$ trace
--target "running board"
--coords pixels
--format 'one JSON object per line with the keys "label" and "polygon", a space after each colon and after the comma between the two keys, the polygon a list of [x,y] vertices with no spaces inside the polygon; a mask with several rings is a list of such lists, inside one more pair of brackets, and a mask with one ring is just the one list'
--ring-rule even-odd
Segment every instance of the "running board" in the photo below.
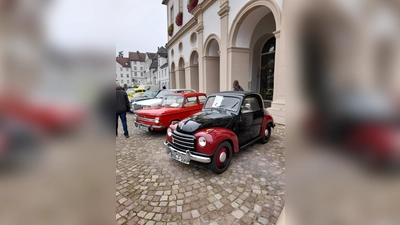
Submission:
{"label": "running board", "polygon": [[245,145],[239,148],[241,150],[249,146],[250,145],[251,145],[256,142],[260,140],[262,137],[261,136],[259,137]]}

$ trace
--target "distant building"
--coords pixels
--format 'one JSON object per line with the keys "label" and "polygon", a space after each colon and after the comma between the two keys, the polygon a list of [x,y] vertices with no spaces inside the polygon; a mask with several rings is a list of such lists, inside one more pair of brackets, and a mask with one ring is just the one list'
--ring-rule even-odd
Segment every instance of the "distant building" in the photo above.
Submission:
{"label": "distant building", "polygon": [[159,47],[157,53],[158,66],[157,71],[156,86],[162,89],[164,85],[167,89],[168,88],[170,87],[169,80],[169,76],[168,57],[168,53],[166,48],[164,47]]}
{"label": "distant building", "polygon": [[138,51],[136,52],[129,52],[129,59],[131,63],[132,79],[134,80],[134,84],[137,85],[139,85],[146,84],[145,69],[145,65],[146,55],[145,53],[141,53]]}
{"label": "distant building", "polygon": [[129,58],[121,57],[116,57],[116,80],[118,80],[123,87],[125,83],[128,87],[132,87],[136,85],[146,84],[146,78],[144,72],[145,63],[146,55],[145,53],[141,53],[138,51],[136,52],[129,52]]}
{"label": "distant building", "polygon": [[145,66],[144,70],[146,79],[146,84],[149,85],[156,85],[156,74],[158,67],[157,54],[155,53],[146,52]]}
{"label": "distant building", "polygon": [[127,84],[128,87],[132,85],[131,65],[129,58],[117,57],[116,58],[116,80],[118,80],[121,86],[124,86],[124,84]]}

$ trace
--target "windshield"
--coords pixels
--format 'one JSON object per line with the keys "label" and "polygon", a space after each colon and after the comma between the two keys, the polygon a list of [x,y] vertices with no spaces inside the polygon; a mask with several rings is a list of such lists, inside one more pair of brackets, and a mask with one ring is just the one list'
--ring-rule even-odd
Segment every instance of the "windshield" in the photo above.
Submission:
{"label": "windshield", "polygon": [[163,90],[161,91],[157,94],[156,98],[161,98],[161,99],[167,94],[175,93],[173,92],[175,91],[167,90]]}
{"label": "windshield", "polygon": [[136,98],[141,97],[144,93],[143,92],[139,92],[137,93],[136,93],[131,97]]}
{"label": "windshield", "polygon": [[162,106],[167,107],[173,107],[177,108],[182,106],[184,98],[183,96],[165,96],[163,99]]}
{"label": "windshield", "polygon": [[208,109],[217,108],[221,109],[220,108],[236,112],[239,108],[240,104],[240,100],[239,98],[220,96],[213,96],[208,98],[204,107],[204,108]]}
{"label": "windshield", "polygon": [[126,92],[128,95],[133,93],[135,91],[133,89],[129,89],[127,90],[126,91]]}
{"label": "windshield", "polygon": [[153,98],[157,95],[158,91],[159,90],[147,90],[147,91],[143,93],[142,97],[146,97]]}

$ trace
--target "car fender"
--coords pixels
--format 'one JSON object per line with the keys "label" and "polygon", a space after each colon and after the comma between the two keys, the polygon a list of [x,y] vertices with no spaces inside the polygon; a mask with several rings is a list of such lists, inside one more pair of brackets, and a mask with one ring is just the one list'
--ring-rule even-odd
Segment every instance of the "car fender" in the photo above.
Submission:
{"label": "car fender", "polygon": [[274,125],[274,121],[271,115],[267,114],[265,114],[263,119],[262,128],[260,132],[260,134],[263,138],[265,136],[265,132],[264,131],[266,128],[267,124],[271,123],[272,124],[272,128],[274,128],[275,124]]}
{"label": "car fender", "polygon": [[[216,128],[206,128],[198,131],[194,134],[196,138],[196,148],[197,152],[210,155],[214,154],[215,151],[218,146],[218,145],[224,141],[228,141],[232,144],[233,150],[234,152],[238,152],[239,150],[238,138],[234,132],[228,129],[219,127],[214,127]],[[203,147],[198,144],[198,138],[200,138],[201,137],[205,137],[207,142],[206,146]]]}

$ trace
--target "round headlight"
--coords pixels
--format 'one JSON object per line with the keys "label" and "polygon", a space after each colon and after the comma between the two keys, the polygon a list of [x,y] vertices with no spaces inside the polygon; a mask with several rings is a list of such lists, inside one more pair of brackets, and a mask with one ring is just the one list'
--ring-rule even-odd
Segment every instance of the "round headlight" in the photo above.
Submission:
{"label": "round headlight", "polygon": [[169,128],[167,130],[167,135],[170,136],[172,135],[172,130],[173,129]]}
{"label": "round headlight", "polygon": [[206,138],[202,137],[201,136],[198,140],[199,145],[203,147],[206,145]]}
{"label": "round headlight", "polygon": [[159,117],[156,117],[155,119],[155,123],[157,123],[158,125],[159,121]]}

